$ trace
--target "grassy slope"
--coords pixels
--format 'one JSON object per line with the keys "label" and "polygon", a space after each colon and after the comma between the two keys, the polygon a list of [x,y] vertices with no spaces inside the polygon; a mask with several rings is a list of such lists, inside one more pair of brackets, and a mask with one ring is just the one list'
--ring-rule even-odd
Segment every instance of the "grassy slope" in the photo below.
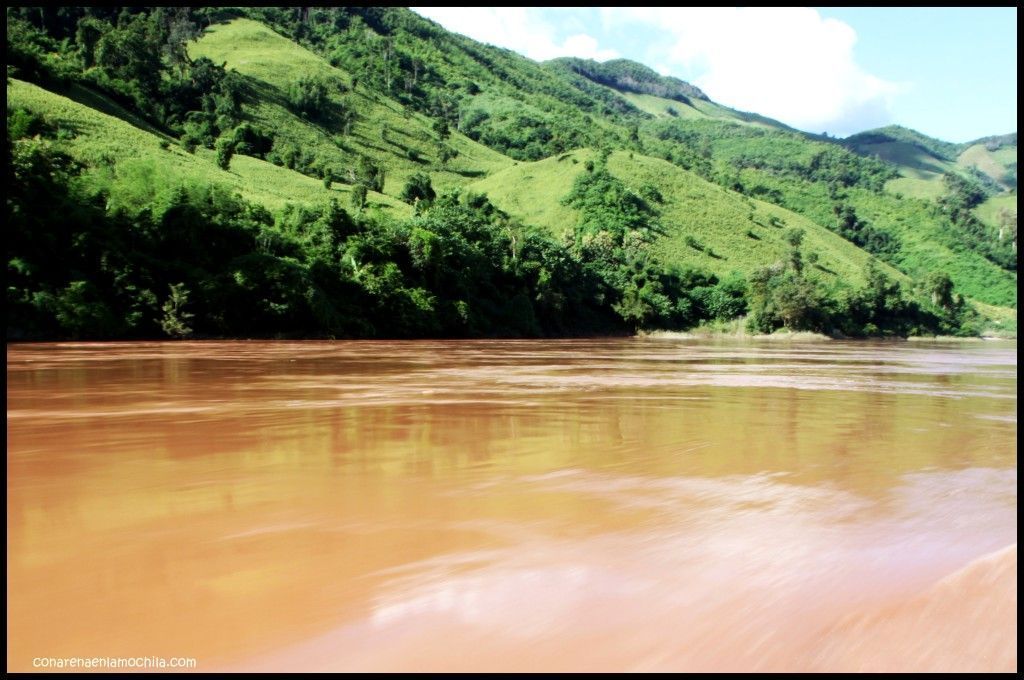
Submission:
{"label": "grassy slope", "polygon": [[[622,151],[611,154],[608,169],[628,186],[635,188],[646,183],[655,184],[666,200],[660,207],[665,234],[656,240],[652,248],[668,263],[701,267],[722,274],[737,271],[747,273],[760,266],[785,258],[789,249],[782,236],[789,226],[805,229],[804,253],[818,252],[820,265],[830,272],[814,269],[826,281],[836,276],[851,283],[861,281],[864,267],[870,255],[810,220],[776,206],[747,198],[708,182],[663,160]],[[557,236],[572,228],[578,219],[577,212],[560,204],[561,198],[569,192],[576,176],[585,171],[584,163],[597,157],[591,150],[581,150],[533,163],[522,163],[471,185],[472,190],[486,193],[497,206],[528,223],[544,227]],[[694,237],[705,249],[702,253],[686,244],[686,236]],[[886,266],[889,275],[906,282],[906,276]],[[771,215],[780,218],[784,227],[768,226]],[[747,236],[749,230],[759,238]]]}
{"label": "grassy slope", "polygon": [[[851,204],[859,216],[877,227],[897,235],[902,243],[897,266],[907,274],[921,281],[931,271],[949,272],[958,292],[968,297],[991,305],[1013,307],[1016,303],[1016,274],[1003,270],[977,253],[969,251],[962,243],[953,243],[951,234],[945,230],[942,220],[934,214],[934,202],[913,197],[900,198],[888,192],[879,194],[851,186],[844,201]],[[832,207],[835,202],[823,182],[808,182],[758,168],[745,168],[738,173],[746,187],[766,187],[781,192],[783,205],[824,226],[835,221]],[[823,146],[800,136],[767,131],[759,135],[719,135],[709,138],[713,158],[730,163],[746,155],[763,155],[771,159],[787,158],[796,163],[806,165],[812,154]],[[941,174],[934,181],[942,187]]]}
{"label": "grassy slope", "polygon": [[936,199],[943,195],[945,190],[942,178],[943,174],[955,171],[955,164],[934,155],[919,146],[901,141],[857,145],[857,153],[868,156],[875,156],[898,167],[901,177],[888,182],[885,188],[891,192],[914,198],[929,199]]}
{"label": "grassy slope", "polygon": [[[723,120],[743,125],[779,129],[787,129],[783,125],[775,123],[769,119],[751,115],[744,116],[730,108],[708,101],[693,99],[690,104],[657,96],[616,90],[607,88],[632,104],[639,109],[658,118],[703,119]],[[669,112],[670,108],[675,114]]]}
{"label": "grassy slope", "polygon": [[[914,219],[914,210],[926,211],[926,206],[918,204],[897,205],[875,199],[865,194],[861,196],[864,216],[885,225],[911,247],[915,256],[902,264],[907,272],[920,274],[930,269],[949,272],[959,289],[966,292],[988,318],[1005,323],[1004,315],[1011,314],[1015,322],[1016,314],[1012,308],[993,306],[1016,304],[1016,275],[995,268],[977,255],[954,252],[943,244],[943,239],[930,228],[930,219]],[[1017,195],[1003,179],[1011,165],[1016,165],[1017,150],[1015,145],[1008,145],[990,152],[984,144],[974,144],[963,150],[954,162],[941,158],[918,145],[903,140],[878,143],[857,143],[854,148],[863,155],[875,155],[897,166],[902,177],[887,182],[886,191],[906,197],[932,202],[942,197],[947,192],[942,178],[944,173],[961,173],[973,166],[998,182],[1007,190],[989,198],[974,210],[975,215],[983,222],[994,228],[999,228],[1001,210],[1007,210],[1016,215]]]}
{"label": "grassy slope", "polygon": [[[691,105],[677,101],[652,95],[613,90],[612,88],[608,88],[641,110],[658,118],[667,118],[676,117],[684,119],[706,118],[711,116]],[[676,112],[675,116],[669,113],[669,109]]]}
{"label": "grassy slope", "polygon": [[711,101],[693,100],[693,106],[698,110],[704,113],[709,117],[733,121],[739,123],[747,124],[757,127],[790,131],[795,130],[778,121],[759,114],[739,111]]}
{"label": "grassy slope", "polygon": [[1013,188],[1004,181],[1004,176],[1011,164],[1015,165],[1017,161],[1017,149],[1015,145],[1002,147],[994,151],[989,151],[984,144],[976,144],[963,151],[957,159],[958,165],[965,167],[975,167],[1006,188]]}
{"label": "grassy slope", "polygon": [[850,137],[843,143],[850,149],[863,156],[874,156],[897,167],[901,176],[888,182],[885,188],[891,193],[913,198],[932,200],[940,198],[946,191],[942,179],[943,174],[956,171],[955,152],[957,147],[929,137],[915,131],[897,126],[890,127],[866,131]]}
{"label": "grassy slope", "polygon": [[79,84],[74,84],[66,91],[59,92],[76,102],[123,120],[138,128],[156,135],[169,141],[175,141],[175,139],[155,127],[149,122],[125,108],[105,95],[101,93]]}
{"label": "grassy slope", "polygon": [[902,176],[887,182],[885,187],[888,192],[901,196],[926,200],[937,200],[945,194],[945,187],[939,176],[929,179]]}
{"label": "grassy slope", "polygon": [[[453,131],[446,143],[459,153],[444,169],[437,163],[437,135],[431,131],[431,120],[419,114],[405,112],[397,102],[360,88],[345,95],[331,94],[335,101],[353,106],[359,115],[349,136],[343,138],[339,126],[311,122],[293,113],[285,104],[288,85],[302,75],[316,75],[351,85],[350,75],[260,23],[246,19],[236,19],[229,23],[211,26],[200,39],[188,47],[192,58],[204,56],[249,78],[259,96],[255,106],[246,106],[247,112],[255,121],[305,149],[313,150],[323,158],[343,169],[354,168],[360,155],[368,156],[386,168],[385,194],[398,195],[408,176],[418,171],[428,172],[436,189],[465,184],[511,164],[510,159]],[[416,162],[409,159],[407,149],[415,149],[424,161]],[[382,131],[386,125],[388,142],[382,139]]]}
{"label": "grassy slope", "polygon": [[879,196],[860,189],[850,189],[850,203],[855,206],[858,215],[873,224],[882,225],[900,238],[904,245],[901,266],[903,270],[921,279],[930,271],[947,272],[953,280],[958,291],[973,299],[993,305],[1012,306],[1016,304],[1017,274],[1001,269],[977,253],[950,247],[940,232],[935,221],[926,217],[930,207],[926,202],[912,199],[897,200],[885,195]]}
{"label": "grassy slope", "polygon": [[885,143],[861,145],[858,150],[862,155],[877,156],[883,160],[898,166],[903,175],[911,178],[928,180],[941,177],[941,175],[953,169],[953,164],[935,156],[920,147],[904,142],[885,142]]}
{"label": "grassy slope", "polygon": [[[961,172],[970,167],[976,168],[1000,184],[1006,191],[991,197],[975,209],[975,215],[983,222],[994,227],[999,227],[999,210],[1010,210],[1015,216],[1017,208],[1017,198],[1015,188],[1007,183],[1004,178],[1011,165],[1015,165],[1017,160],[1017,146],[1005,146],[995,151],[988,150],[984,144],[975,144],[964,150],[954,163],[936,157],[918,146],[903,142],[858,145],[858,152],[870,155],[876,155],[898,166],[902,177],[889,181],[885,187],[888,191],[912,198],[935,200],[940,198],[947,192],[941,176],[948,172]],[[979,282],[983,280],[983,274],[977,277]]]}
{"label": "grassy slope", "polygon": [[[977,253],[950,245],[948,234],[943,233],[942,221],[933,214],[934,203],[912,198],[900,199],[887,193],[878,194],[865,189],[851,187],[846,190],[844,201],[854,208],[858,217],[899,237],[902,247],[897,259],[900,269],[920,281],[931,271],[947,272],[960,293],[972,299],[1000,306],[1016,306],[1016,274],[1002,269]],[[739,173],[743,183],[750,186],[769,181],[784,194],[787,206],[821,225],[835,220],[825,185],[804,183],[786,178],[777,178],[749,169]]]}
{"label": "grassy slope", "polygon": [[[462,174],[438,172],[435,164],[417,167],[404,156],[404,146],[414,146],[428,159],[433,159],[433,143],[428,119],[415,113],[404,118],[400,105],[388,99],[362,91],[348,95],[361,115],[354,134],[342,141],[350,150],[336,148],[329,132],[296,117],[281,104],[281,93],[297,72],[314,72],[350,83],[349,75],[255,21],[238,20],[211,28],[193,49],[265,84],[277,93],[278,101],[261,104],[257,116],[264,116],[275,129],[302,137],[304,146],[336,150],[341,163],[353,164],[353,153],[364,153],[384,164],[390,172],[385,191],[396,194],[405,176],[418,168],[430,169],[435,186],[441,188],[488,176],[473,186],[490,194],[498,205],[528,221],[560,232],[576,215],[559,204],[580,168],[564,155],[535,163],[515,162],[454,132],[450,144],[461,152],[453,164]],[[961,290],[967,289],[971,297],[1003,305],[1015,299],[1015,276],[1002,272],[973,256],[956,253],[937,243],[927,229],[911,229],[911,214],[922,207],[916,202],[898,211],[900,220],[890,227],[922,253],[905,267],[911,273],[922,273],[923,262],[951,272]],[[744,271],[772,260],[763,256],[766,247],[776,257],[772,235],[758,243],[744,235],[747,229],[760,230],[744,219],[733,219],[728,226],[713,225],[707,208],[696,201],[688,207],[695,211],[695,239],[706,239],[713,251],[739,263],[713,258],[665,238],[657,245],[675,260],[701,264],[720,272],[736,268]],[[919,177],[927,192],[941,186],[941,173],[954,165],[911,144],[897,142],[884,150],[903,165],[908,181]],[[843,261],[860,262],[866,255],[836,257],[832,264],[829,254],[842,251],[843,247],[819,245],[809,235],[807,250],[821,249],[822,265],[839,273]],[[708,118],[725,118],[741,123],[740,114],[711,103],[694,100],[693,112]],[[678,111],[688,108],[680,102],[637,94],[630,101],[650,107],[671,105]],[[789,224],[812,225],[809,220],[767,204],[757,204],[766,212],[777,211]],[[656,183],[667,197],[675,190],[669,178],[682,171],[665,163],[665,177]],[[389,133],[396,144],[381,144],[381,122],[406,134]],[[893,199],[871,214],[882,224],[894,221],[886,214]],[[694,222],[683,210],[665,211],[681,224]],[[819,226],[816,230],[857,253],[861,251]],[[812,145],[793,142],[791,153],[813,152]],[[746,145],[746,140],[721,140],[728,145]],[[860,266],[852,266],[847,272],[859,277]],[[733,213],[750,212],[734,203]],[[735,202],[747,200],[729,192]]]}
{"label": "grassy slope", "polygon": [[982,222],[997,229],[1000,225],[1000,213],[1006,210],[1016,217],[1017,204],[1016,182],[1007,182],[1006,175],[1017,163],[1017,145],[1006,145],[992,152],[983,144],[976,144],[965,149],[957,159],[957,164],[962,167],[974,167],[989,176],[1006,190],[1001,193],[990,197],[973,211]]}
{"label": "grassy slope", "polygon": [[[12,79],[7,91],[9,105],[20,106],[43,115],[61,128],[74,131],[76,137],[66,142],[70,154],[91,168],[106,167],[112,161],[114,174],[147,173],[153,177],[153,191],[161,190],[169,182],[197,182],[217,184],[236,190],[244,197],[275,211],[288,203],[320,204],[332,195],[348,206],[348,186],[338,185],[327,191],[319,181],[255,158],[235,155],[227,172],[216,166],[214,151],[202,149],[191,155],[172,143],[166,150],[160,147],[165,138],[133,126],[127,122],[31,84]],[[411,207],[390,197],[372,192],[368,196],[369,203],[383,208],[398,216],[410,213]]]}
{"label": "grassy slope", "polygon": [[988,333],[995,331],[999,334],[1005,334],[1004,337],[1015,337],[1017,332],[1017,310],[1008,308],[988,305],[974,301],[974,305],[979,312],[987,318],[989,322],[987,328]]}
{"label": "grassy slope", "polygon": [[950,161],[954,161],[959,153],[963,150],[964,145],[947,142],[924,134],[918,131],[898,125],[891,125],[866,131],[852,135],[844,140],[844,145],[856,150],[868,145],[886,142],[897,142],[911,145],[923,150],[931,156],[937,158]]}
{"label": "grassy slope", "polygon": [[996,228],[1000,226],[1001,211],[1007,211],[1015,217],[1017,213],[1017,193],[1014,191],[999,194],[991,197],[975,208],[974,213],[981,221]]}
{"label": "grassy slope", "polygon": [[[867,137],[867,141],[858,141],[856,135],[848,145],[861,155],[878,157],[898,167],[901,177],[890,181],[885,188],[891,192],[914,198],[933,200],[941,197],[946,192],[941,175],[952,172],[960,172],[974,166],[1007,189],[1016,188],[1004,182],[1004,177],[1011,164],[1016,165],[1017,150],[1015,145],[1007,145],[995,151],[989,151],[984,144],[974,144],[963,150],[954,161],[942,157],[920,145],[904,139],[891,139],[887,141],[877,141]],[[952,148],[956,146],[918,135],[923,139]],[[862,135],[872,135],[870,131]]]}

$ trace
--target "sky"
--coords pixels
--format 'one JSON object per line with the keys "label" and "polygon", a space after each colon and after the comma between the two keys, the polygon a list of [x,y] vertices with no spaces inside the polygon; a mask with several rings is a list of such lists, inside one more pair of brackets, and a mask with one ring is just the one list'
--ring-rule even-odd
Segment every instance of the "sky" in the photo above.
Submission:
{"label": "sky", "polygon": [[538,61],[570,55],[601,61],[626,57],[700,87],[714,101],[741,110],[763,114],[802,130],[840,137],[889,124],[898,124],[956,143],[1017,130],[1017,10],[1013,8],[685,8],[681,7],[473,8],[412,8],[416,12],[473,39],[514,50]]}

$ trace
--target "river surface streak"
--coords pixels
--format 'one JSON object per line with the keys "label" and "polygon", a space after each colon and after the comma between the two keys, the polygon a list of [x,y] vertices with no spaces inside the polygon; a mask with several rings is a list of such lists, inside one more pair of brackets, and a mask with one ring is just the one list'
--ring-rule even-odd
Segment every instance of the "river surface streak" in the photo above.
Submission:
{"label": "river surface streak", "polygon": [[268,670],[619,671],[1016,670],[1017,363],[1015,342],[801,342],[623,338],[549,341],[16,343],[7,347],[7,464],[8,670],[31,670],[37,657],[195,657],[200,671]]}

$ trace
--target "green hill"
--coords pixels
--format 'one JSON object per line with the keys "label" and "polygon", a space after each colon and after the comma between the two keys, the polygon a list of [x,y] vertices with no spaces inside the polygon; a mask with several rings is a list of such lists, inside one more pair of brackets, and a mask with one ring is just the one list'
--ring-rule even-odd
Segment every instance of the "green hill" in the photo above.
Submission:
{"label": "green hill", "polygon": [[956,158],[961,146],[944,142],[900,126],[890,126],[864,132],[845,138],[843,144],[860,155],[878,158],[896,167],[900,175],[885,186],[891,192],[910,197],[933,200],[940,198],[946,192],[942,180],[944,174],[957,171]]}
{"label": "green hill", "polygon": [[604,62],[568,57],[563,57],[546,62],[545,66],[555,70],[578,74],[586,79],[619,91],[651,95],[688,104],[692,100],[708,100],[708,96],[698,88],[677,78],[661,75],[645,65],[627,59],[615,59]]}
{"label": "green hill", "polygon": [[644,65],[626,59],[617,59],[601,63],[577,58],[559,58],[544,63],[545,67],[568,78],[576,87],[593,93],[595,86],[606,88],[639,110],[655,117],[668,118],[699,119],[708,118],[788,130],[792,129],[777,121],[757,114],[742,112],[723,106],[712,101],[699,88],[673,77],[662,76]]}
{"label": "green hill", "polygon": [[973,144],[965,149],[957,158],[957,163],[962,167],[973,167],[993,180],[1007,190],[1015,190],[1017,183],[1016,174],[1017,156],[1016,135],[1012,135],[1013,143],[981,143]]}
{"label": "green hill", "polygon": [[[965,261],[938,256],[935,251],[925,255],[924,250],[936,251],[935,243],[945,243],[956,255],[989,243],[1003,252],[1001,262],[1016,262],[1016,251],[1008,246],[1015,241],[1017,202],[1016,187],[1017,133],[987,137],[964,144],[948,143],[899,126],[891,126],[854,135],[844,140],[844,144],[861,155],[879,158],[897,168],[900,176],[886,182],[886,190],[901,198],[922,199],[956,215],[957,191],[963,196],[965,185],[974,196],[957,222],[969,228],[966,234],[952,235],[935,222],[934,210],[920,206],[917,213],[924,216],[918,229],[912,230],[909,235],[921,245],[924,267],[947,266],[952,271],[963,270]],[[1000,275],[992,279],[982,263],[975,262],[972,274],[958,273],[960,284],[979,300],[998,305],[1015,305],[1016,293],[1009,290],[1017,282]],[[1003,291],[995,295],[989,294],[993,290]]]}
{"label": "green hill", "polygon": [[197,333],[372,336],[572,334],[672,327],[747,314],[752,327],[768,331],[782,326],[848,334],[977,333],[987,323],[963,301],[973,301],[990,323],[1008,328],[1016,306],[1016,135],[1004,135],[955,146],[894,126],[839,140],[801,133],[771,119],[718,105],[697,88],[633,62],[560,59],[542,63],[456,35],[404,8],[43,8],[8,8],[8,218],[12,235],[8,296],[17,333],[45,337],[183,334],[192,322]]}
{"label": "green hill", "polygon": [[[335,166],[337,177],[345,179],[361,155],[372,159],[386,170],[384,192],[396,196],[410,175],[423,171],[429,172],[435,185],[441,188],[460,185],[510,164],[511,160],[455,131],[442,141],[431,126],[431,120],[386,97],[358,86],[353,89],[351,75],[257,22],[239,18],[224,24],[211,26],[198,41],[189,45],[189,54],[194,58],[205,57],[245,76],[251,84],[252,97],[245,108],[246,118],[269,130],[284,143],[313,152],[317,166]],[[327,98],[335,116],[318,121],[299,116],[287,104],[288,90],[300,76],[340,84],[345,92],[332,91]],[[337,111],[351,111],[354,118],[347,133]],[[455,157],[444,162],[438,157],[441,145],[455,151]]]}
{"label": "green hill", "polygon": [[[321,204],[333,196],[348,205],[351,186],[336,184],[328,191],[320,181],[256,158],[236,154],[228,171],[217,167],[214,151],[200,148],[189,154],[165,135],[144,130],[118,118],[29,83],[12,78],[7,88],[8,106],[21,108],[40,115],[52,125],[68,133],[63,145],[73,157],[94,171],[97,181],[108,181],[114,177],[146,175],[150,178],[143,184],[155,194],[135,197],[139,205],[149,201],[158,192],[186,183],[219,185],[238,192],[243,197],[276,211],[289,203]],[[369,192],[368,203],[402,217],[411,211],[407,204],[377,192]],[[115,105],[108,103],[107,107],[114,109]]]}
{"label": "green hill", "polygon": [[[729,191],[662,160],[628,152],[612,153],[608,161],[609,171],[634,191],[643,186],[654,186],[664,199],[659,212],[663,232],[652,244],[653,251],[668,262],[702,268],[723,276],[735,271],[747,274],[766,264],[786,259],[789,249],[784,237],[787,228],[805,229],[804,248],[816,254],[816,270],[824,277],[836,277],[851,283],[863,283],[863,274],[869,255],[849,242],[806,218],[774,205]],[[470,189],[486,194],[495,205],[528,223],[542,227],[560,239],[571,233],[579,219],[579,212],[562,204],[561,199],[569,193],[575,180],[598,155],[591,150],[581,150],[532,163],[524,163],[497,173],[472,185]],[[888,274],[907,283],[908,279],[894,269],[885,267]],[[687,242],[691,239],[696,242],[697,248]]]}
{"label": "green hill", "polygon": [[364,86],[420,113],[445,120],[451,128],[516,160],[534,160],[580,147],[619,142],[626,137],[621,125],[640,114],[626,102],[602,88],[581,89],[560,74],[511,51],[487,46],[450,31],[404,8],[310,8],[304,13],[273,8],[252,8],[243,11],[251,18],[261,21],[293,40],[299,39],[338,68],[357,76]]}
{"label": "green hill", "polygon": [[624,91],[616,93],[638,109],[657,118],[676,118],[693,120],[706,119],[717,120],[737,124],[748,125],[785,130],[791,129],[783,124],[763,116],[737,111],[708,100],[693,99],[686,103],[653,95]]}
{"label": "green hill", "polygon": [[933,138],[911,129],[896,125],[892,125],[851,135],[844,140],[844,145],[857,150],[876,145],[890,143],[897,143],[917,147],[922,151],[935,158],[948,161],[955,161],[956,157],[963,149],[963,145],[956,144]]}
{"label": "green hill", "polygon": [[[959,147],[895,125],[854,137],[852,142],[880,144],[890,158],[883,164],[896,170],[888,183],[876,184],[874,179],[887,171],[860,163],[851,155],[843,159],[838,143],[786,129],[775,121],[752,114],[736,112],[711,102],[698,90],[679,80],[663,78],[644,66],[620,59],[603,65],[583,60],[556,60],[540,65],[511,52],[474,43],[401,8],[310,14],[303,30],[309,41],[335,62],[371,75],[381,87],[381,68],[343,43],[357,29],[387,43],[413,65],[418,58],[431,83],[403,94],[391,83],[392,95],[416,109],[433,111],[428,102],[444,88],[458,93],[458,126],[478,141],[524,160],[563,153],[575,146],[630,148],[664,158],[728,188],[740,188],[732,181],[732,169],[754,177],[752,197],[780,204],[826,226],[833,225],[835,200],[828,197],[827,184],[834,176],[857,185],[901,191],[909,198],[939,199],[946,194],[942,174],[954,169]],[[930,215],[925,229],[905,236],[900,245],[903,253],[888,260],[919,278],[936,262],[959,262],[961,250],[988,252],[989,242],[977,242],[979,235]],[[971,297],[994,304],[1015,304],[1015,294],[1005,293],[1015,279],[982,262],[968,266],[975,274],[961,274],[966,265],[948,268],[958,287]],[[782,199],[779,165],[813,165],[817,158],[828,158],[830,167],[816,172],[800,201]],[[895,209],[878,212],[873,230],[896,238],[902,227],[887,218]],[[345,40],[331,38],[329,29],[319,36],[321,26],[344,24]],[[678,139],[664,138],[664,125],[675,125],[684,131]],[[639,126],[640,145],[630,141],[630,126]],[[282,30],[299,31],[299,23],[281,22]],[[550,134],[537,140],[538,124],[547,127]],[[980,283],[990,276],[999,282],[992,287]],[[644,113],[656,115],[655,124],[644,122]],[[949,255],[936,257],[936,247]],[[737,130],[744,123],[752,132]]]}
{"label": "green hill", "polygon": [[[996,228],[971,221],[964,216],[972,210],[908,196],[898,196],[886,189],[901,171],[884,160],[858,155],[831,141],[813,140],[804,135],[780,130],[732,125],[722,121],[657,119],[644,125],[646,150],[698,171],[702,176],[751,196],[783,206],[821,225],[837,230],[910,276],[920,280],[935,269],[949,273],[960,292],[990,305],[1016,305],[1015,259],[1006,241],[998,241]],[[841,226],[837,210],[853,210],[846,226]],[[948,192],[941,174],[934,180],[942,189],[941,198]],[[1001,265],[1013,259],[1013,268]]]}
{"label": "green hill", "polygon": [[1016,134],[992,136],[964,144],[955,144],[932,138],[910,129],[898,126],[890,126],[849,136],[842,143],[860,155],[878,158],[895,166],[901,175],[886,186],[889,191],[911,197],[935,200],[947,193],[943,181],[944,174],[955,173],[984,182],[993,193],[1016,188]]}

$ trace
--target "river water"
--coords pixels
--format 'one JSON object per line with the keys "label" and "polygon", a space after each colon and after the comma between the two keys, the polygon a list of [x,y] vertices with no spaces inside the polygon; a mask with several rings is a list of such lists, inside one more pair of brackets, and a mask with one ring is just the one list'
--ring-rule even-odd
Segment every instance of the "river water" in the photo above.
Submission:
{"label": "river water", "polygon": [[771,342],[635,338],[551,341],[368,342],[206,342],[7,345],[8,670],[32,670],[35,657],[157,656],[194,658],[200,671],[265,670],[1016,670],[1017,403],[1016,342]]}

